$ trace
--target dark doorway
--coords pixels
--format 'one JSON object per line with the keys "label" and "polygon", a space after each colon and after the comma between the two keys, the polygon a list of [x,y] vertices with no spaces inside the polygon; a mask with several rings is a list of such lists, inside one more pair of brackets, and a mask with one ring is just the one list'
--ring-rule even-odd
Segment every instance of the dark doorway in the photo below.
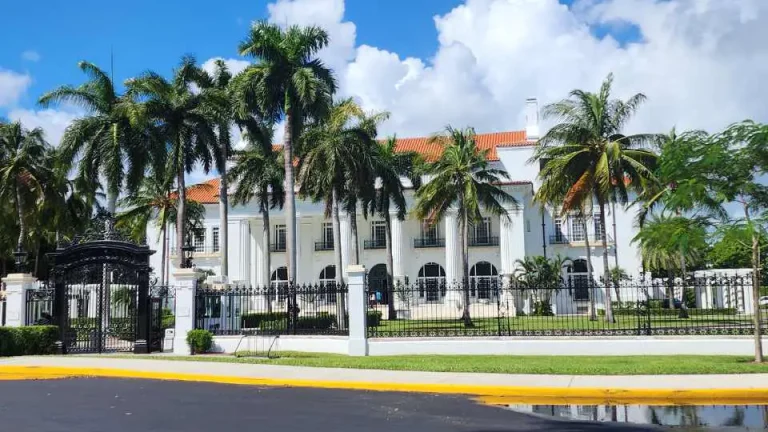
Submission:
{"label": "dark doorway", "polygon": [[381,304],[389,304],[390,296],[391,298],[387,284],[387,270],[385,264],[378,264],[371,268],[368,274],[368,292],[375,294],[376,303]]}

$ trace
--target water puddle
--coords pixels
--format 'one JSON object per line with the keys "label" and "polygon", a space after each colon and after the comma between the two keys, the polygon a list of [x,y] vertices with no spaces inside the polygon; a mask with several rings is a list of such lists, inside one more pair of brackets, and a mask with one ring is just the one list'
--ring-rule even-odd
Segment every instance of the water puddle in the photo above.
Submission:
{"label": "water puddle", "polygon": [[493,403],[496,406],[518,412],[572,420],[623,423],[664,426],[674,430],[695,431],[755,431],[768,429],[768,405],[635,405],[631,404],[621,405],[538,405],[511,403],[506,404]]}

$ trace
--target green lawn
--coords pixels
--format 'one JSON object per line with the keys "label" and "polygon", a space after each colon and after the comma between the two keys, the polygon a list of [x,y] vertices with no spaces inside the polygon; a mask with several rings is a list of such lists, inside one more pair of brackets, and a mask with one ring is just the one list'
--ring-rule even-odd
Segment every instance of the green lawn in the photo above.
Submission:
{"label": "green lawn", "polygon": [[342,355],[288,352],[280,352],[279,358],[269,359],[223,355],[182,356],[148,355],[122,355],[117,357],[134,359],[143,358],[162,360],[245,363],[296,366],[366,369],[423,371],[442,372],[474,372],[520,374],[601,375],[640,375],[768,373],[768,364],[753,364],[751,357],[727,356],[457,356],[408,356],[352,357]]}

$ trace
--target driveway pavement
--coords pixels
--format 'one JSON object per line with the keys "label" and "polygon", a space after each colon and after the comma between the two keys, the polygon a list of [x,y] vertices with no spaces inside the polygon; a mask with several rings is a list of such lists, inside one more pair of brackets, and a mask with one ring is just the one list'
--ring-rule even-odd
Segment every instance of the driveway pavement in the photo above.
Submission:
{"label": "driveway pavement", "polygon": [[329,431],[342,432],[417,431],[421,432],[542,431],[583,432],[602,431],[646,431],[655,429],[615,424],[603,424],[565,421],[528,415],[479,404],[461,396],[323,389],[238,386],[211,383],[101,378],[76,378],[54,380],[0,381],[0,430],[19,432],[194,432],[242,432],[247,430],[280,431]]}

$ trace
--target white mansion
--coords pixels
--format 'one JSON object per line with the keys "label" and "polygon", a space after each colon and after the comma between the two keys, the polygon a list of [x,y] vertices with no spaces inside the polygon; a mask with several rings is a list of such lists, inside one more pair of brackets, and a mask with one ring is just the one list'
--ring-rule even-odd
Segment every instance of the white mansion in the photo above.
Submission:
{"label": "white mansion", "polygon": [[[607,236],[611,267],[617,252],[619,266],[632,275],[640,273],[641,265],[636,247],[630,243],[636,231],[633,225],[635,210],[618,208],[606,215],[607,227],[601,227],[595,209],[593,219],[586,220],[574,217],[558,218],[550,207],[543,209],[531,199],[539,184],[537,177],[539,166],[529,163],[539,132],[537,100],[531,98],[527,103],[526,128],[521,131],[478,134],[476,138],[479,148],[488,149],[489,162],[508,173],[509,180],[502,185],[519,203],[519,207],[509,209],[510,221],[491,216],[470,230],[470,277],[477,278],[509,274],[514,271],[517,259],[537,255],[553,256],[558,254],[571,259],[570,274],[579,276],[586,275],[585,239],[589,238],[592,249],[592,263],[596,279],[603,271],[601,236]],[[450,214],[435,226],[428,227],[410,214],[404,222],[393,219],[394,278],[411,282],[442,280],[450,282],[461,278],[461,262],[456,218]],[[285,259],[285,213],[276,208],[270,212],[271,245],[269,251],[262,249],[262,218],[255,203],[229,208],[229,282],[258,286],[283,282],[286,278]],[[296,199],[298,259],[297,283],[332,281],[335,276],[331,222],[323,215],[323,205]],[[204,204],[206,212],[204,233],[195,239],[194,263],[198,268],[211,270],[220,276],[220,251],[218,195],[219,179],[189,187],[188,198]],[[358,215],[360,261],[369,271],[369,281],[383,280],[385,276],[384,222],[374,216],[366,220]],[[439,148],[424,138],[399,139],[398,149],[418,151],[428,160],[439,155]],[[341,214],[343,260],[346,269],[352,240],[348,216]],[[151,265],[159,275],[161,266],[161,243],[155,226],[147,236],[152,248],[159,252],[151,256]],[[179,256],[174,249],[175,230],[169,229],[169,272],[172,276]],[[271,269],[264,268],[263,255],[271,252]],[[413,204],[413,192],[409,190],[408,203]],[[487,295],[488,291],[478,291],[477,296]],[[436,289],[432,295],[440,296]]]}

